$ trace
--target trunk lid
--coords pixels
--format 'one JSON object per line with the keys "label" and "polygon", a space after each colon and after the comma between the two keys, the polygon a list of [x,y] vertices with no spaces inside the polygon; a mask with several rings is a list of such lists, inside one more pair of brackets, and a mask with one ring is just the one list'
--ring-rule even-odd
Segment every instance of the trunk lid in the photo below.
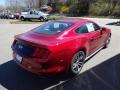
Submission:
{"label": "trunk lid", "polygon": [[19,40],[26,41],[24,42],[28,42],[34,45],[39,45],[50,46],[54,45],[60,41],[57,39],[56,40],[57,36],[56,35],[52,36],[54,35],[44,35],[31,32],[27,33],[29,32],[22,34],[16,36],[15,38]]}

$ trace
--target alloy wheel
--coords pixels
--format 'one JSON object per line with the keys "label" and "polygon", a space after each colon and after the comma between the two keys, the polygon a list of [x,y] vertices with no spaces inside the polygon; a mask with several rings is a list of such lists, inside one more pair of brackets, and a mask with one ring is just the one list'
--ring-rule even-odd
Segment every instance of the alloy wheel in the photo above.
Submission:
{"label": "alloy wheel", "polygon": [[80,51],[76,53],[73,58],[71,65],[71,70],[73,74],[79,74],[79,72],[80,72],[82,68],[84,63],[85,55],[83,51]]}

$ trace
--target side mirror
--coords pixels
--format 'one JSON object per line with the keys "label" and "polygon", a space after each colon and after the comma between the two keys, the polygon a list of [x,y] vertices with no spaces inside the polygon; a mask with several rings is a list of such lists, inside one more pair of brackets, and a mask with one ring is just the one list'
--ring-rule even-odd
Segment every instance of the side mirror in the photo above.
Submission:
{"label": "side mirror", "polygon": [[103,31],[107,29],[104,27],[101,28],[102,32]]}
{"label": "side mirror", "polygon": [[101,29],[101,34],[103,34],[106,29],[107,28],[103,27]]}

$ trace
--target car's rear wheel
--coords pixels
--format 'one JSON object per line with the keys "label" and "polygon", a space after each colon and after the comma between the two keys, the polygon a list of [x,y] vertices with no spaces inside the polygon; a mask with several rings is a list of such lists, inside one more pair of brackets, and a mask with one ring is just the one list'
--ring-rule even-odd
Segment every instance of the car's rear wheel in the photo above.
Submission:
{"label": "car's rear wheel", "polygon": [[71,74],[75,75],[79,74],[82,68],[84,63],[85,55],[84,51],[80,51],[76,53],[73,57],[72,62],[71,60],[71,65],[70,70]]}
{"label": "car's rear wheel", "polygon": [[20,19],[23,21],[25,21],[25,17],[24,19],[23,15]]}
{"label": "car's rear wheel", "polygon": [[108,39],[107,39],[103,48],[108,48],[108,46],[110,42],[111,38],[111,35],[109,35]]}

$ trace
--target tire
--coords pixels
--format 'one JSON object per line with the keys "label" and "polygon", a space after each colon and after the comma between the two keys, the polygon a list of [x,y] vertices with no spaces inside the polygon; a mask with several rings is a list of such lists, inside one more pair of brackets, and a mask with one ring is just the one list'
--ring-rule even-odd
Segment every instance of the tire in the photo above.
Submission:
{"label": "tire", "polygon": [[25,21],[25,18],[23,16],[19,19],[21,19],[21,21]]}
{"label": "tire", "polygon": [[40,21],[43,22],[46,20],[42,17],[40,17]]}
{"label": "tire", "polygon": [[78,52],[74,55],[72,61],[71,59],[70,72],[72,75],[76,75],[79,74],[84,64],[84,60],[86,56],[85,57],[85,52],[84,51],[80,51]]}
{"label": "tire", "polygon": [[109,42],[110,44],[111,36],[110,34],[106,41],[104,45],[103,49],[108,48]]}

